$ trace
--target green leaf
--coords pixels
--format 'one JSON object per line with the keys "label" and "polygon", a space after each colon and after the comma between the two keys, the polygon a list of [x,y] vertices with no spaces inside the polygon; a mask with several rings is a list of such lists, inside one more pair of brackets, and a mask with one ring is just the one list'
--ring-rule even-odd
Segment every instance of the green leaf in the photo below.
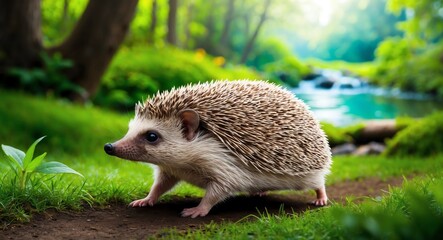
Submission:
{"label": "green leaf", "polygon": [[2,148],[4,152],[12,162],[22,169],[23,169],[23,160],[25,157],[25,153],[22,151],[13,147],[5,145],[2,145]]}
{"label": "green leaf", "polygon": [[27,167],[26,171],[28,172],[32,172],[39,166],[40,166],[47,153],[46,152],[42,154],[31,161]]}
{"label": "green leaf", "polygon": [[62,163],[53,161],[54,162],[47,162],[43,163],[37,167],[35,168],[34,172],[44,173],[47,174],[59,174],[66,173],[75,174],[80,176],[82,177],[84,176]]}
{"label": "green leaf", "polygon": [[29,148],[26,153],[25,157],[23,161],[23,167],[26,171],[27,170],[27,166],[30,164],[33,159],[34,152],[36,145],[46,136],[43,136],[35,141]]}

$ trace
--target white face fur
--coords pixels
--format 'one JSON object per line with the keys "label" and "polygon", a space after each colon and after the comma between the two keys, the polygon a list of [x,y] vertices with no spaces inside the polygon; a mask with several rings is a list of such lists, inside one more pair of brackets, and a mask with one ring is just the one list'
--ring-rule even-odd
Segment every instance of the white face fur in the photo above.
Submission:
{"label": "white face fur", "polygon": [[189,142],[184,136],[180,119],[175,119],[175,118],[164,120],[140,118],[136,116],[129,124],[129,129],[126,135],[120,140],[114,143],[113,143],[115,154],[115,156],[129,160],[140,161],[161,165],[162,163],[175,162],[183,156],[182,154],[189,146]]}

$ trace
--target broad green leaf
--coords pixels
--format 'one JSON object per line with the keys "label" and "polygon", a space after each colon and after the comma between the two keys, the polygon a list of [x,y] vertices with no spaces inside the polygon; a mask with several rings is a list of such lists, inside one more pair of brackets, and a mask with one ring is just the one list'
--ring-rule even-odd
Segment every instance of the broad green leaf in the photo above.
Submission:
{"label": "broad green leaf", "polygon": [[23,169],[23,160],[25,157],[25,153],[22,151],[13,147],[5,145],[2,145],[2,148],[5,153],[8,157],[8,158],[22,169]]}
{"label": "broad green leaf", "polygon": [[82,177],[84,176],[62,163],[53,161],[54,162],[47,162],[43,163],[37,167],[35,168],[34,172],[38,172],[48,174],[59,174],[66,173],[75,174],[80,176]]}
{"label": "broad green leaf", "polygon": [[35,141],[29,148],[26,153],[25,157],[23,161],[23,168],[26,170],[29,164],[33,159],[34,152],[36,145],[46,136],[43,136]]}
{"label": "broad green leaf", "polygon": [[33,170],[35,169],[41,164],[47,153],[46,152],[42,154],[31,161],[27,167],[26,171],[29,172],[35,171]]}

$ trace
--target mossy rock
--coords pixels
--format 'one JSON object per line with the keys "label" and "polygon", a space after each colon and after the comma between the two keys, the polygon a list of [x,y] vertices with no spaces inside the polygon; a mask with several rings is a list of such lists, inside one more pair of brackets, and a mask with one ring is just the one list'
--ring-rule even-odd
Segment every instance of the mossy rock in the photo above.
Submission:
{"label": "mossy rock", "polygon": [[409,127],[410,126],[414,125],[419,121],[415,118],[407,117],[397,117],[396,120],[396,127],[398,131],[400,131]]}
{"label": "mossy rock", "polygon": [[347,135],[339,128],[329,123],[323,122],[322,121],[321,126],[323,130],[327,136],[329,143],[330,146],[335,146],[351,141],[352,139]]}
{"label": "mossy rock", "polygon": [[408,156],[412,155],[419,156],[432,156],[443,152],[443,112],[437,112],[413,124],[411,124],[403,130],[398,133],[393,139],[387,142],[387,148],[384,154],[390,156],[394,155],[401,156]]}

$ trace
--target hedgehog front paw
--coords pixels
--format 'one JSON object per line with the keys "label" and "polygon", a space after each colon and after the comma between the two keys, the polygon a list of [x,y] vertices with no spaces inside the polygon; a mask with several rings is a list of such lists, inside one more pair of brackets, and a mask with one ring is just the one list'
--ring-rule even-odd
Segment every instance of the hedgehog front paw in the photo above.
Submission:
{"label": "hedgehog front paw", "polygon": [[210,210],[210,209],[207,208],[202,206],[196,206],[198,207],[190,208],[186,208],[182,211],[181,216],[184,217],[188,217],[195,218],[201,216],[199,217],[203,217],[207,215]]}
{"label": "hedgehog front paw", "polygon": [[136,200],[134,201],[129,204],[130,207],[143,207],[148,206],[148,205],[152,207],[156,202],[157,201],[149,197],[147,197],[142,199]]}
{"label": "hedgehog front paw", "polygon": [[313,201],[312,204],[316,206],[325,206],[327,205],[327,201],[328,201],[327,197],[323,198],[319,198]]}
{"label": "hedgehog front paw", "polygon": [[323,206],[327,205],[328,199],[325,188],[324,186],[320,188],[315,190],[316,192],[316,196],[317,196],[316,200],[315,200],[311,203],[316,206]]}

